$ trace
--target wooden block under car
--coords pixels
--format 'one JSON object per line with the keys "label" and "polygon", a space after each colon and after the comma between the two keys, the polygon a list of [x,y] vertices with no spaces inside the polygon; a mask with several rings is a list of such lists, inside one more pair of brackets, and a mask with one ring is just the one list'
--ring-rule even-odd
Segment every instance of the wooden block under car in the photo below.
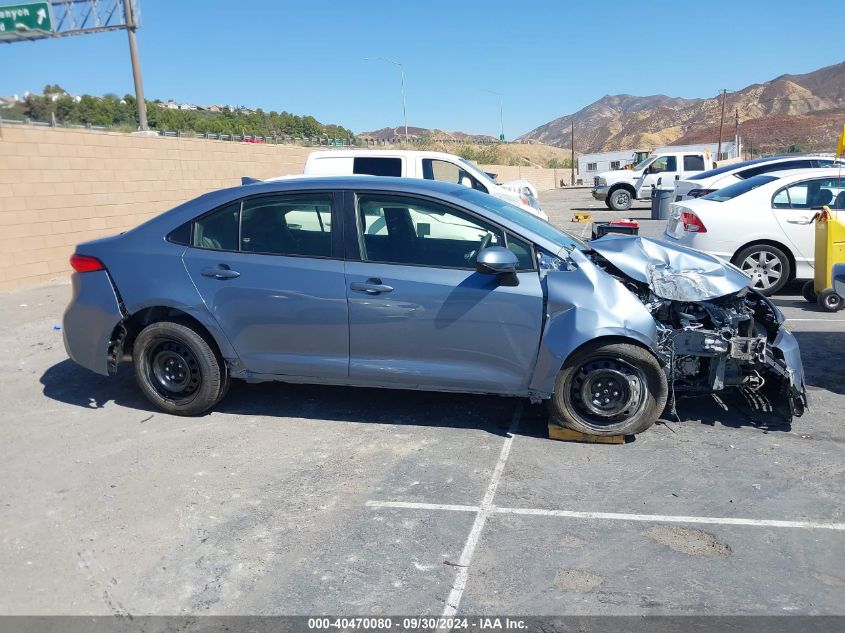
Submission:
{"label": "wooden block under car", "polygon": [[604,436],[583,434],[579,432],[553,423],[548,423],[548,438],[556,440],[563,441],[589,443],[618,444],[625,443],[625,435],[614,435]]}

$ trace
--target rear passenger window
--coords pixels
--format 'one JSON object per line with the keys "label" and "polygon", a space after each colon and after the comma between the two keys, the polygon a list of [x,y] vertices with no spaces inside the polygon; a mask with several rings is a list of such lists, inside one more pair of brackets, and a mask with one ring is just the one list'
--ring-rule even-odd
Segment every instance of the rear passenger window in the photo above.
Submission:
{"label": "rear passenger window", "polygon": [[238,250],[238,222],[240,203],[236,202],[225,206],[218,210],[195,221],[192,242],[193,246],[206,249],[234,251]]}
{"label": "rear passenger window", "polygon": [[703,156],[699,155],[685,155],[683,159],[684,167],[684,171],[704,171],[704,160]]}
{"label": "rear passenger window", "polygon": [[281,255],[296,255],[318,257],[331,257],[331,210],[332,196],[328,193],[313,194],[270,196],[244,200],[241,217],[240,236],[240,251]]}
{"label": "rear passenger window", "polygon": [[400,158],[380,157],[355,157],[353,165],[353,174],[395,177],[402,177],[402,161]]}

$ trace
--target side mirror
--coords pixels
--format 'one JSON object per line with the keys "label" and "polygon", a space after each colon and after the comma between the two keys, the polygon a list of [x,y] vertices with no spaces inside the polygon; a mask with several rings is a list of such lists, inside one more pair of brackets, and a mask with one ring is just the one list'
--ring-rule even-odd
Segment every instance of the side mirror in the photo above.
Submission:
{"label": "side mirror", "polygon": [[499,275],[504,274],[515,273],[518,268],[518,258],[513,252],[503,247],[497,246],[484,248],[478,252],[476,259],[476,269],[479,273],[486,274],[494,274]]}
{"label": "side mirror", "polygon": [[472,181],[469,176],[463,176],[460,181],[460,185],[461,184],[466,187],[471,188],[472,188]]}

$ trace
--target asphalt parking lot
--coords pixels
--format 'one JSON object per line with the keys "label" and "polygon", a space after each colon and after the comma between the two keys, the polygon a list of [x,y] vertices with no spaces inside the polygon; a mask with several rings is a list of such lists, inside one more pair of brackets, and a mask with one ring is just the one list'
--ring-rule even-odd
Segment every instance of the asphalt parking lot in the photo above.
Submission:
{"label": "asphalt parking lot", "polygon": [[[811,410],[792,422],[709,397],[682,401],[677,412],[624,445],[574,444],[547,440],[544,408],[512,399],[379,390],[237,383],[212,414],[189,420],[154,411],[136,388],[129,365],[107,380],[67,361],[58,327],[71,286],[56,283],[0,295],[0,365],[4,375],[0,483],[0,609],[1,614],[362,614],[678,615],[845,614],[845,313],[824,314],[792,292],[776,299],[802,346]],[[584,190],[549,192],[540,196],[553,221],[562,225],[574,209],[600,209],[597,220],[613,214]],[[647,220],[640,233],[658,236],[661,227]],[[623,215],[644,218],[650,213],[643,207]]]}

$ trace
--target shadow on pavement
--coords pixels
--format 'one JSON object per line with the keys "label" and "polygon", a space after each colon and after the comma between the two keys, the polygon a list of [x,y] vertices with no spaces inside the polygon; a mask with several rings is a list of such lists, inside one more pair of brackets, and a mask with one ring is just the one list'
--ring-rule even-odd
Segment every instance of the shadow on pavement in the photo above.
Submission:
{"label": "shadow on pavement", "polygon": [[[382,389],[272,383],[248,384],[235,379],[227,396],[215,407],[214,411],[244,416],[268,416],[374,424],[395,424],[458,428],[478,428],[501,436],[507,432],[518,399],[491,396]],[[57,401],[88,409],[101,409],[110,401],[122,407],[158,413],[137,388],[131,366],[122,364],[116,376],[106,377],[93,373],[65,359],[48,369],[41,377],[44,396]],[[740,400],[727,395],[720,398],[729,408],[724,410],[711,396],[679,399],[677,411],[681,421],[730,427],[750,426],[768,430],[789,431],[789,422],[780,414],[753,411]],[[532,405],[526,404],[519,433],[526,436],[546,437],[548,420],[545,404]],[[844,393],[845,389],[845,370],[840,356],[838,373],[817,372],[808,375],[808,384]],[[817,334],[820,339],[806,343],[808,347],[822,344],[821,336],[829,338],[830,333],[797,333],[802,337]],[[668,409],[661,418],[665,421],[677,422]]]}

